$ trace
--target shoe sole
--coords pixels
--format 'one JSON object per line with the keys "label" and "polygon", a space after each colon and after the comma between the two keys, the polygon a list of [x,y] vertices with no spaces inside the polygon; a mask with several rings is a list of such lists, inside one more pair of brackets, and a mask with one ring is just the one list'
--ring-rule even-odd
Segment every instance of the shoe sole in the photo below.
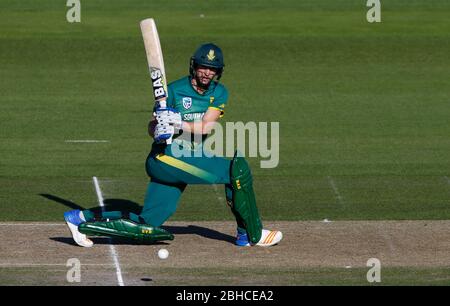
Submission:
{"label": "shoe sole", "polygon": [[87,238],[85,234],[80,233],[77,226],[73,224],[66,221],[66,223],[72,235],[72,237],[76,244],[82,247],[91,247],[93,246],[93,242]]}

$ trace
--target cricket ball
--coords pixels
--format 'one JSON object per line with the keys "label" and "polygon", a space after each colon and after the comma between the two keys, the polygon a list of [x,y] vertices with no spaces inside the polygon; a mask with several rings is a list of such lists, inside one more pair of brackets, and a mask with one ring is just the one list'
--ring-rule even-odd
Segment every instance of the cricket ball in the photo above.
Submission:
{"label": "cricket ball", "polygon": [[168,250],[164,249],[160,249],[158,252],[158,257],[161,259],[167,259],[169,255],[169,254]]}

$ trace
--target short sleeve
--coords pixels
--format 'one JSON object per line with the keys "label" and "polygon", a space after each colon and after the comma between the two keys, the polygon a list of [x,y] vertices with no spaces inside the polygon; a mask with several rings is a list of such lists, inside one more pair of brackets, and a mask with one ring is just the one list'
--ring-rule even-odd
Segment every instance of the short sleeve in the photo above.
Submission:
{"label": "short sleeve", "polygon": [[224,111],[227,104],[228,98],[228,92],[226,88],[222,85],[220,85],[215,92],[215,95],[210,97],[210,104],[209,108],[218,109],[221,113],[221,118],[224,114]]}

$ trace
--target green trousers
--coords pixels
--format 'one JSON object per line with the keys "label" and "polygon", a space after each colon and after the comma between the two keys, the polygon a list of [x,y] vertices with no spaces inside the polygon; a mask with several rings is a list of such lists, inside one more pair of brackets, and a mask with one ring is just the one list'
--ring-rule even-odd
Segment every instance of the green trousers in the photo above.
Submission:
{"label": "green trousers", "polygon": [[[153,145],[152,150],[148,156],[146,162],[146,169],[147,173],[150,178],[144,202],[144,206],[140,215],[129,214],[130,219],[138,222],[139,220],[156,227],[161,226],[177,209],[180,197],[188,184],[223,184],[225,187],[225,193],[228,204],[232,207],[233,190],[231,185],[230,172],[231,160],[220,157],[178,157],[174,156],[171,146],[161,145]],[[118,212],[105,212],[102,217],[114,219],[122,217],[124,213]],[[244,228],[243,223],[232,208],[232,212],[236,218],[238,228]],[[84,212],[85,216],[88,221],[94,215],[89,212]],[[194,155],[194,152],[186,151],[184,155]]]}

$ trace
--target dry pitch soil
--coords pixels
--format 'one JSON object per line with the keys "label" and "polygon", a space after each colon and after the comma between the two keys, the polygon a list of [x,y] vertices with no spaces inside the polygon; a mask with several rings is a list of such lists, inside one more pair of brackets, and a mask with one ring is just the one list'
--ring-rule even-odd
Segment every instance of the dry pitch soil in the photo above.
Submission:
{"label": "dry pitch soil", "polygon": [[[156,244],[142,245],[100,237],[94,238],[95,245],[91,248],[81,248],[74,244],[64,223],[0,223],[0,285],[7,285],[118,285],[121,277],[124,285],[232,285],[296,285],[299,280],[295,272],[311,268],[327,269],[331,268],[354,269],[363,268],[367,271],[367,261],[371,258],[379,259],[383,267],[433,268],[450,266],[450,221],[344,221],[328,222],[309,221],[305,222],[266,222],[266,228],[281,230],[285,237],[279,245],[269,248],[256,247],[242,248],[233,245],[235,228],[234,222],[169,222],[165,228],[175,234],[175,240]],[[81,283],[68,283],[66,277],[69,269],[66,265],[69,258],[78,258],[81,264]],[[160,248],[168,249],[170,256],[164,260],[158,258],[157,253]]]}

